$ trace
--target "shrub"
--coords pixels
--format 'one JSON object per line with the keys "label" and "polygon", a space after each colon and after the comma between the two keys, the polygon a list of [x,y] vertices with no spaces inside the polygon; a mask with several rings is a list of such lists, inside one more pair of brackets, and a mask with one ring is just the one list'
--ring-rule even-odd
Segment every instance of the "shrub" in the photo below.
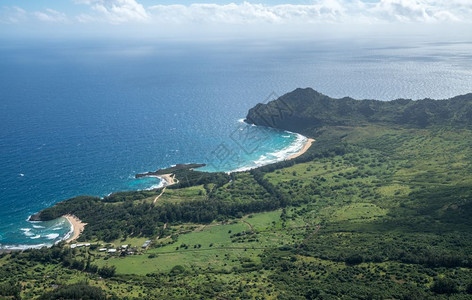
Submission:
{"label": "shrub", "polygon": [[364,260],[363,256],[359,254],[354,254],[346,258],[345,262],[350,265],[356,265],[362,263]]}
{"label": "shrub", "polygon": [[60,287],[53,291],[43,294],[39,299],[43,300],[64,299],[78,299],[85,300],[92,299],[103,300],[107,299],[103,291],[98,287],[91,286],[84,284],[76,284]]}
{"label": "shrub", "polygon": [[472,282],[468,284],[466,290],[466,291],[468,294],[472,294]]}
{"label": "shrub", "polygon": [[434,293],[441,294],[451,294],[456,293],[458,292],[458,288],[456,282],[450,279],[446,278],[440,278],[435,280],[433,285],[431,289]]}
{"label": "shrub", "polygon": [[185,272],[185,267],[184,267],[181,265],[177,265],[173,267],[170,272],[172,274],[181,274]]}

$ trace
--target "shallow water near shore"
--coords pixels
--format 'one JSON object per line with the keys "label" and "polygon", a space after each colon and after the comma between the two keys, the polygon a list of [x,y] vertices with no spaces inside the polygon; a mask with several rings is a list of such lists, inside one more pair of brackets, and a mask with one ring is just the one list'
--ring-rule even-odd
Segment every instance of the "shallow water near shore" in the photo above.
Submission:
{"label": "shallow water near shore", "polygon": [[[250,151],[241,145],[233,145],[228,142],[224,145],[224,151],[230,151],[237,154],[237,159],[231,159],[234,158],[223,153],[224,157],[220,154],[210,152],[205,161],[208,165],[199,169],[202,171],[211,172],[221,171],[226,172],[247,170],[264,165],[282,160],[291,155],[300,151],[307,139],[301,135],[273,129],[254,126],[243,123],[235,122],[236,130],[251,127],[251,131],[256,131],[263,139],[258,146]],[[13,226],[8,229],[3,230],[4,234],[1,238],[0,248],[14,250],[32,248],[38,248],[52,245],[63,240],[67,240],[73,234],[73,229],[68,221],[64,217],[56,220],[45,222],[31,222],[27,220],[11,224]],[[163,187],[164,181],[156,177],[147,177],[136,179],[130,175],[122,182],[118,182],[115,186],[115,191],[126,190],[148,190]],[[214,151],[221,151],[222,143],[214,147]],[[104,192],[97,195],[104,196]]]}
{"label": "shallow water near shore", "polygon": [[[329,96],[384,99],[405,98],[446,98],[471,91],[472,63],[468,54],[472,52],[472,44],[468,42],[438,44],[415,42],[408,48],[396,48],[391,45],[364,45],[354,40],[346,51],[345,43],[315,43],[268,46],[262,43],[215,45],[158,44],[146,46],[83,42],[79,46],[66,43],[39,44],[16,43],[12,41],[0,46],[0,196],[0,248],[21,248],[52,244],[64,238],[70,230],[70,225],[62,219],[41,223],[26,222],[27,217],[59,201],[83,194],[101,196],[117,191],[156,188],[161,182],[156,178],[134,179],[135,174],[167,167],[179,163],[207,163],[206,171],[230,171],[247,169],[283,159],[302,148],[304,138],[296,134],[245,124],[240,121],[255,104],[271,100],[298,87],[312,87]],[[132,51],[135,47],[145,51]],[[116,51],[125,48],[131,51]]]}

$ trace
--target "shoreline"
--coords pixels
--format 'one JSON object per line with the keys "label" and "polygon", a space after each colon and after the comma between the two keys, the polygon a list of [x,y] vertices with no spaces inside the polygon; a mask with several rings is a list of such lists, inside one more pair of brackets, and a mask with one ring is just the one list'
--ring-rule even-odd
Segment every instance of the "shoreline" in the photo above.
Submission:
{"label": "shoreline", "polygon": [[311,146],[315,140],[311,138],[308,138],[307,141],[298,153],[293,154],[287,157],[285,160],[289,160],[294,159],[304,154]]}
{"label": "shoreline", "polygon": [[[79,218],[71,214],[67,214],[62,216],[68,221],[71,226],[71,230],[66,237],[64,241],[69,244],[74,241],[78,239],[82,233],[87,223],[82,222]],[[141,176],[139,177],[154,177],[159,178],[162,182],[162,188],[176,184],[179,182],[174,173],[168,173],[166,174],[162,174],[156,175],[152,174]],[[307,140],[303,146],[298,152],[291,155],[282,160],[289,160],[294,159],[304,154],[311,146],[315,140],[311,138],[307,138]],[[0,253],[7,251],[13,251],[10,249],[0,249]],[[234,172],[244,172],[242,171],[231,171]],[[253,168],[258,168],[262,166],[257,166]]]}
{"label": "shoreline", "polygon": [[167,173],[169,174],[164,174],[156,176],[157,177],[160,179],[162,179],[164,182],[164,187],[176,184],[179,181],[175,178],[175,174],[171,173]]}
{"label": "shoreline", "polygon": [[71,225],[72,230],[72,234],[70,237],[66,239],[66,243],[70,243],[75,240],[80,236],[84,229],[84,228],[87,224],[88,223],[83,223],[80,219],[73,215],[68,214],[63,216]]}
{"label": "shoreline", "polygon": [[[169,174],[155,175],[151,175],[141,176],[143,177],[147,177],[160,178],[158,179],[162,180],[162,186],[159,186],[157,189],[166,187],[167,186],[173,185],[179,182],[175,177],[175,174],[171,173],[167,173]],[[155,189],[157,188],[152,188]]]}
{"label": "shoreline", "polygon": [[[299,151],[288,156],[283,158],[274,160],[267,163],[254,166],[247,166],[239,168],[229,171],[225,171],[225,173],[229,174],[233,173],[244,172],[262,167],[273,164],[278,163],[283,161],[287,161],[298,157],[305,153],[311,146],[314,141],[315,143],[315,139],[311,138],[308,138],[300,134],[288,131],[285,131],[291,134],[295,134],[302,137],[303,138],[307,140],[305,142]],[[283,150],[287,149],[288,148],[284,148]]]}

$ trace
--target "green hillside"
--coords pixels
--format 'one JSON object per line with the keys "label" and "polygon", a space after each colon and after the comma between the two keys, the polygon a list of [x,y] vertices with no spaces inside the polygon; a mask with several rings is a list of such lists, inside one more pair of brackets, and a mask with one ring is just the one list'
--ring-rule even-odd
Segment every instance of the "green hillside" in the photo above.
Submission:
{"label": "green hillside", "polygon": [[[168,189],[154,202],[160,191],[118,193],[107,198],[79,197],[67,200],[40,213],[37,217],[50,218],[66,213],[75,214],[88,224],[80,240],[93,245],[74,249],[63,244],[47,249],[2,254],[0,260],[0,294],[10,298],[39,299],[60,299],[61,295],[75,295],[87,299],[85,295],[115,299],[472,299],[472,131],[470,127],[471,95],[438,101],[397,100],[389,102],[332,99],[306,88],[281,97],[289,105],[293,116],[281,118],[277,126],[305,133],[316,140],[307,152],[296,159],[262,167],[248,172],[213,175],[202,182],[196,171],[192,171],[186,184]],[[128,251],[109,253],[98,251],[102,247],[115,249],[128,244]],[[257,110],[267,112],[269,104],[251,109],[248,118]],[[422,112],[427,112],[426,123],[417,121]],[[140,247],[148,238],[152,244],[147,248]],[[364,115],[365,107],[374,111]]]}
{"label": "green hillside", "polygon": [[246,118],[246,122],[253,124],[278,128],[304,133],[311,133],[313,129],[323,126],[358,126],[368,124],[376,124],[415,127],[422,127],[442,125],[457,126],[472,126],[472,94],[463,95],[444,100],[435,100],[427,99],[414,101],[405,99],[399,99],[391,101],[365,100],[356,100],[348,97],[337,99],[324,95],[310,88],[303,89],[299,88],[277,99],[266,104],[259,104],[249,110]]}

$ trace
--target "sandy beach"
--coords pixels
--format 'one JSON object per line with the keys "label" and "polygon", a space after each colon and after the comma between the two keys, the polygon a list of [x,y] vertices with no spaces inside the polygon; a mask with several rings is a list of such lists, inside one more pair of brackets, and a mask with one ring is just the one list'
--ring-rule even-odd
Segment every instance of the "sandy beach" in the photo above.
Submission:
{"label": "sandy beach", "polygon": [[175,174],[164,174],[162,175],[155,176],[157,177],[164,180],[165,181],[164,186],[169,186],[177,183],[179,181],[175,179]]}
{"label": "sandy beach", "polygon": [[311,146],[312,144],[315,140],[311,138],[309,138],[305,144],[299,152],[289,156],[285,159],[288,160],[293,159],[300,156],[306,152]]}
{"label": "sandy beach", "polygon": [[71,215],[64,215],[63,217],[67,219],[71,225],[73,229],[73,231],[72,235],[68,240],[67,238],[66,242],[69,243],[77,239],[83,231],[85,226],[88,224],[82,222],[80,219],[75,216]]}

